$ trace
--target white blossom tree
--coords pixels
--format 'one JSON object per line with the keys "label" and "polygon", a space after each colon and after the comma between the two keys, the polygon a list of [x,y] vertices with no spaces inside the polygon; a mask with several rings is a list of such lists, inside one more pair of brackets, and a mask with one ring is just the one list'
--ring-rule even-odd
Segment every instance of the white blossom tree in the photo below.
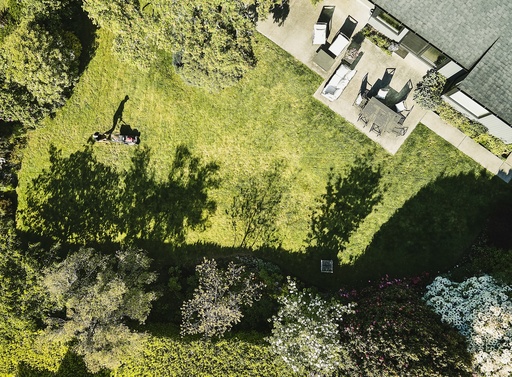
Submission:
{"label": "white blossom tree", "polygon": [[232,262],[229,263],[226,270],[217,269],[217,262],[213,259],[209,260],[205,258],[201,264],[195,267],[199,278],[199,286],[195,290],[193,298],[185,302],[182,307],[182,318],[181,335],[187,335],[201,334],[206,338],[221,336],[235,324],[239,322],[243,316],[242,311],[242,306],[252,306],[253,302],[259,300],[261,296],[262,283],[256,281],[253,273],[245,273],[245,266],[237,265]]}
{"label": "white blossom tree", "polygon": [[268,338],[272,350],[284,360],[291,368],[295,372],[312,376],[321,375],[331,375],[342,365],[343,357],[338,322],[342,320],[343,315],[351,312],[351,305],[346,306],[334,300],[326,301],[317,295],[307,291],[299,291],[294,281],[289,278],[287,292],[278,299],[281,306],[277,315],[272,318],[273,323],[272,336]]}
{"label": "white blossom tree", "polygon": [[480,277],[472,277],[460,283],[453,282],[446,278],[437,277],[432,284],[427,287],[427,292],[424,297],[428,305],[441,316],[442,320],[453,326],[468,339],[468,350],[473,354],[474,362],[474,369],[483,375],[505,377],[512,375],[512,302],[509,297],[512,287],[498,284],[491,276],[485,275]]}

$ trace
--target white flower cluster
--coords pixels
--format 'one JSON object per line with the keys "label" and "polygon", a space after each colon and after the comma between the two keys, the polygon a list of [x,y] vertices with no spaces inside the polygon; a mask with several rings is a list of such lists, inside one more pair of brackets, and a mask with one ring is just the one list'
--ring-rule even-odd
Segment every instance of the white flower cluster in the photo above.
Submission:
{"label": "white flower cluster", "polygon": [[272,317],[273,325],[272,336],[268,339],[272,349],[278,355],[296,372],[304,373],[305,371],[330,375],[341,365],[341,351],[340,338],[337,321],[341,321],[343,315],[350,311],[350,307],[335,301],[327,302],[318,296],[306,291],[298,291],[295,282],[288,278],[288,292],[279,299],[281,306],[277,316]]}
{"label": "white flower cluster", "polygon": [[473,354],[475,369],[486,376],[512,376],[512,302],[509,296],[512,291],[512,287],[505,285],[500,285],[490,276],[486,275],[479,277],[472,277],[461,283],[457,283],[442,277],[437,277],[432,284],[427,287],[427,292],[424,297],[428,305],[441,316],[443,321],[453,326],[463,335],[467,338],[469,351]]}

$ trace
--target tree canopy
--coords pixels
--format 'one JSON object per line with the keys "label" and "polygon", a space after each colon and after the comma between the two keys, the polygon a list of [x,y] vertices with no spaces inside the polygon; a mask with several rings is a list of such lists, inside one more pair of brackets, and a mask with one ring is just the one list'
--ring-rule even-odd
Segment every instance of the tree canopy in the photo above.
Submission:
{"label": "tree canopy", "polygon": [[9,121],[20,122],[25,125],[34,126],[38,120],[64,104],[65,99],[69,97],[70,93],[78,78],[78,64],[81,51],[81,45],[77,37],[72,33],[63,29],[58,21],[45,19],[43,10],[49,10],[41,3],[27,2],[22,9],[26,15],[19,20],[14,21],[8,26],[9,32],[0,42],[0,118]]}
{"label": "tree canopy", "polygon": [[230,262],[225,270],[218,270],[216,260],[205,260],[195,268],[199,278],[199,286],[195,289],[193,298],[185,302],[182,307],[182,314],[183,320],[181,330],[182,334],[200,334],[207,338],[211,338],[215,336],[221,336],[242,318],[242,307],[251,305],[260,298],[260,290],[263,285],[255,281],[253,273],[246,274],[243,266]]}
{"label": "tree canopy", "polygon": [[145,4],[135,0],[126,1],[118,0],[84,0],[83,6],[95,24],[112,32],[114,36],[113,48],[121,60],[129,62],[143,69],[148,69],[158,58],[158,50],[173,55],[173,65],[180,76],[189,84],[202,87],[214,92],[232,85],[242,78],[256,63],[252,45],[257,17],[266,16],[275,2],[274,0],[238,0],[234,1],[216,0],[206,0],[176,1],[158,0]]}
{"label": "tree canopy", "polygon": [[342,320],[345,315],[351,312],[351,305],[344,305],[334,299],[329,301],[323,299],[318,295],[306,290],[299,291],[295,282],[289,278],[287,290],[279,299],[280,307],[278,314],[272,318],[273,327],[272,336],[268,338],[272,350],[288,364],[293,371],[302,375],[331,375],[339,369],[343,363],[343,349],[340,343],[340,334],[337,322]]}
{"label": "tree canopy", "polygon": [[146,286],[156,280],[156,274],[147,271],[151,260],[141,251],[132,249],[119,251],[113,256],[103,255],[93,249],[82,248],[77,252],[69,255],[65,260],[44,270],[42,283],[48,293],[50,301],[53,305],[53,314],[46,318],[47,327],[43,337],[50,340],[71,344],[74,352],[83,356],[89,371],[96,372],[104,368],[116,369],[125,355],[140,352],[142,345],[143,335],[134,332],[124,323],[124,319],[131,319],[143,324],[151,310],[151,303],[156,297],[155,293],[145,291]]}

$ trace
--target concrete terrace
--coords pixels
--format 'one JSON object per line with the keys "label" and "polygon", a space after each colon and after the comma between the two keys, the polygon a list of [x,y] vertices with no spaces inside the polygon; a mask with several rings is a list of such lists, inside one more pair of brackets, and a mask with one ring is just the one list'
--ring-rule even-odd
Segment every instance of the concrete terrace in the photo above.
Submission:
{"label": "concrete terrace", "polygon": [[430,67],[410,53],[404,58],[395,54],[389,55],[367,40],[362,43],[361,51],[365,52],[355,68],[357,73],[337,100],[331,102],[320,94],[325,84],[340,64],[343,53],[337,58],[329,71],[324,71],[312,61],[320,46],[312,44],[313,26],[316,22],[324,6],[329,5],[335,6],[330,33],[326,42],[331,42],[349,15],[358,22],[352,36],[364,27],[371,15],[372,4],[366,0],[339,0],[323,1],[315,6],[308,0],[289,0],[290,12],[281,24],[275,23],[271,16],[258,24],[258,31],[296,58],[322,77],[324,81],[313,95],[317,99],[351,123],[358,129],[390,153],[395,154],[406,139],[411,134],[418,123],[424,124],[494,174],[508,182],[512,179],[512,157],[505,162],[492,154],[456,129],[444,123],[434,113],[424,110],[415,104],[410,93],[406,101],[409,108],[415,106],[403,124],[408,128],[406,135],[397,137],[394,133],[382,133],[381,137],[369,131],[370,127],[363,128],[363,124],[358,122],[359,110],[353,103],[360,89],[364,76],[368,73],[368,83],[373,84],[384,75],[386,68],[396,68],[395,73],[390,84],[392,88],[398,91],[411,79],[414,88]]}

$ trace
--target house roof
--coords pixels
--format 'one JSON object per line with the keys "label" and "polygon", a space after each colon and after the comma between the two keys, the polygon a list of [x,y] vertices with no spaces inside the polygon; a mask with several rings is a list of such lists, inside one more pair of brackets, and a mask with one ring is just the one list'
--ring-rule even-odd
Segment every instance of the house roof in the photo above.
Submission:
{"label": "house roof", "polygon": [[506,34],[512,37],[512,2],[508,0],[453,0],[441,2],[437,0],[373,0],[374,3],[392,15],[412,30],[427,40],[460,64],[465,68],[469,70],[493,44],[499,37]]}
{"label": "house roof", "polygon": [[376,4],[451,58],[470,72],[466,78],[458,85],[462,90],[508,123],[512,125],[512,109],[509,104],[512,100],[512,28],[512,0],[453,0],[440,2],[439,0],[371,0]]}
{"label": "house roof", "polygon": [[459,83],[457,86],[470,96],[508,123],[512,125],[512,42],[510,37],[500,37],[487,53],[482,58],[464,80]]}

